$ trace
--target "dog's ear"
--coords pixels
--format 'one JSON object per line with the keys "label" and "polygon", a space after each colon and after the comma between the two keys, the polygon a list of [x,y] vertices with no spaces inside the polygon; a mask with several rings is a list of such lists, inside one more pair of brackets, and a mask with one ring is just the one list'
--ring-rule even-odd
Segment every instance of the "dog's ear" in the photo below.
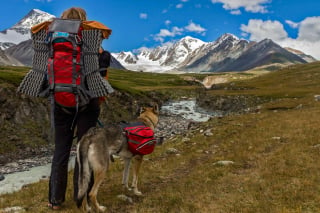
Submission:
{"label": "dog's ear", "polygon": [[159,108],[157,103],[154,103],[153,108],[154,113],[159,114]]}
{"label": "dog's ear", "polygon": [[140,107],[140,110],[139,114],[141,114],[146,111],[146,108],[144,107]]}

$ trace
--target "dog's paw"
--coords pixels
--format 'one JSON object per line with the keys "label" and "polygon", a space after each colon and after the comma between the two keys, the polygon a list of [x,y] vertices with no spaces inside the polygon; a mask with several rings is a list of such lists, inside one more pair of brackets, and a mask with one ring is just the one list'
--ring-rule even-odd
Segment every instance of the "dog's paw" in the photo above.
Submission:
{"label": "dog's paw", "polygon": [[143,195],[142,192],[141,192],[137,189],[133,189],[134,194],[137,196],[142,196]]}
{"label": "dog's paw", "polygon": [[99,212],[105,212],[107,208],[105,206],[101,206],[100,204],[99,208]]}
{"label": "dog's paw", "polygon": [[125,184],[122,185],[124,190],[131,191],[132,191],[132,188],[127,185],[123,185]]}
{"label": "dog's paw", "polygon": [[84,213],[85,212],[89,212],[87,213],[91,212],[91,207],[87,206],[82,209]]}
{"label": "dog's paw", "polygon": [[104,206],[99,206],[99,212],[105,212],[107,208]]}

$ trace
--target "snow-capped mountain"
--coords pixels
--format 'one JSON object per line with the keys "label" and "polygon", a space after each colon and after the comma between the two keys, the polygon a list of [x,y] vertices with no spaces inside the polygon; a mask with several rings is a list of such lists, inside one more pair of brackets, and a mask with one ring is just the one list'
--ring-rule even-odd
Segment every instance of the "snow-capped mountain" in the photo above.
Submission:
{"label": "snow-capped mountain", "polygon": [[204,42],[198,39],[188,36],[170,45],[160,46],[153,49],[142,48],[137,55],[130,52],[113,53],[113,56],[125,67],[130,70],[156,72],[176,71],[193,72],[204,72],[242,71],[255,68],[256,67],[269,65],[277,63],[281,65],[286,64],[305,63],[315,61],[313,57],[304,54],[299,51],[289,51],[268,39],[258,42],[251,42],[237,37],[228,33],[223,35],[213,42]]}
{"label": "snow-capped mountain", "polygon": [[182,68],[188,71],[197,72],[198,70],[205,71],[217,71],[216,69],[221,66],[224,60],[228,59],[230,60],[234,60],[240,56],[249,46],[249,42],[246,40],[240,39],[232,34],[226,33],[228,34],[224,34],[215,41],[213,42],[209,42],[204,45],[198,50],[198,54],[185,66]]}
{"label": "snow-capped mountain", "polygon": [[162,59],[163,61],[162,65],[174,67],[178,67],[187,64],[197,53],[200,47],[204,45],[204,42],[198,39],[188,36],[183,38],[176,43],[172,45],[170,49],[167,52],[167,53],[166,57]]}
{"label": "snow-capped mountain", "polygon": [[204,42],[198,39],[188,36],[170,45],[160,46],[153,49],[149,49],[145,48],[140,50],[139,54],[135,55],[131,52],[113,53],[114,57],[122,63],[127,69],[139,71],[174,71],[186,71],[207,70],[212,61],[218,62],[223,60],[228,57],[233,58],[237,58],[245,50],[249,43],[248,41],[242,40],[231,34],[223,34],[220,38],[213,42]]}
{"label": "snow-capped mountain", "polygon": [[0,48],[4,50],[19,43],[31,39],[30,28],[33,26],[44,21],[50,20],[51,19],[55,17],[55,16],[37,9],[33,9],[24,17],[17,23],[12,27],[3,31],[0,32]]}
{"label": "snow-capped mountain", "polygon": [[113,53],[113,56],[122,64],[128,69],[138,71],[144,71],[163,72],[174,69],[187,64],[196,55],[199,48],[206,43],[198,39],[187,36],[177,42],[172,44],[168,44],[152,49],[144,48],[140,48],[138,56],[130,52]]}

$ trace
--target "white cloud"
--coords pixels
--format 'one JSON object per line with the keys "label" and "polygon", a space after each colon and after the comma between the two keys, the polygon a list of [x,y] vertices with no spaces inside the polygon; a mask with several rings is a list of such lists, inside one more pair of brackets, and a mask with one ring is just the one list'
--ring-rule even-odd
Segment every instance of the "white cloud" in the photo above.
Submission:
{"label": "white cloud", "polygon": [[160,31],[157,35],[157,36],[162,37],[166,37],[171,36],[172,37],[176,35],[174,33],[169,31],[170,30],[164,29],[160,29]]}
{"label": "white cloud", "polygon": [[234,15],[240,15],[241,13],[241,11],[239,10],[231,10],[231,12],[230,13]]}
{"label": "white cloud", "polygon": [[210,1],[214,4],[217,3],[221,3],[223,4],[223,8],[227,10],[231,10],[231,12],[238,9],[243,8],[246,10],[244,11],[255,13],[266,13],[268,12],[267,7],[265,4],[269,3],[273,0],[212,0]]}
{"label": "white cloud", "polygon": [[160,32],[154,36],[154,40],[156,41],[160,41],[162,43],[164,42],[164,38],[167,37],[174,37],[178,35],[182,35],[182,34],[184,30],[181,28],[174,26],[176,27],[172,27],[171,31],[167,29],[160,29]]}
{"label": "white cloud", "polygon": [[299,29],[298,40],[301,40],[313,42],[320,42],[320,16],[316,17],[309,17],[303,20],[299,25]]}
{"label": "white cloud", "polygon": [[183,4],[177,4],[176,7],[178,9],[182,8],[183,6]]}
{"label": "white cloud", "polygon": [[299,27],[299,23],[294,22],[289,20],[284,21],[291,27],[294,28],[298,28]]}
{"label": "white cloud", "polygon": [[[190,21],[188,25],[184,27],[180,28],[176,26],[172,27],[171,30],[167,29],[160,29],[160,31],[159,33],[155,35],[151,35],[155,41],[159,41],[159,42],[163,43],[166,37],[170,37],[172,38],[185,34],[185,32],[189,32],[196,33],[203,35],[205,35],[205,34],[207,30],[199,25],[200,24],[196,24],[192,21]],[[170,20],[166,20],[165,23],[167,26],[171,24],[171,22]]]}
{"label": "white cloud", "polygon": [[188,2],[188,0],[181,0],[181,2]]}
{"label": "white cloud", "polygon": [[288,35],[286,31],[284,30],[283,26],[280,22],[276,21],[269,21],[271,20],[265,21],[254,19],[250,19],[248,25],[246,25],[242,24],[240,29],[244,32],[248,34],[250,34],[250,40],[257,41],[264,40],[262,39],[268,38],[279,41],[285,39]]}
{"label": "white cloud", "polygon": [[267,38],[271,39],[280,45],[284,47],[290,47],[295,49],[300,50],[307,54],[311,55],[316,58],[320,59],[320,16],[318,17],[309,17],[305,19],[299,23],[296,23],[298,28],[298,38],[290,38],[287,33],[284,29],[283,25],[278,21],[265,21],[253,19],[248,22],[248,25],[241,25],[241,30],[243,31],[243,35],[248,35],[250,40],[259,41],[263,39]]}
{"label": "white cloud", "polygon": [[184,30],[181,28],[177,27],[173,27],[172,30],[172,31],[174,34],[174,36],[179,35],[181,35]]}
{"label": "white cloud", "polygon": [[163,15],[164,14],[168,12],[168,9],[163,9],[165,10],[162,10]]}
{"label": "white cloud", "polygon": [[140,19],[147,19],[148,15],[145,13],[140,13],[139,15]]}
{"label": "white cloud", "polygon": [[185,29],[190,32],[203,33],[207,32],[206,31],[206,29],[202,27],[198,24],[193,23],[191,20],[189,23],[190,24],[186,26]]}

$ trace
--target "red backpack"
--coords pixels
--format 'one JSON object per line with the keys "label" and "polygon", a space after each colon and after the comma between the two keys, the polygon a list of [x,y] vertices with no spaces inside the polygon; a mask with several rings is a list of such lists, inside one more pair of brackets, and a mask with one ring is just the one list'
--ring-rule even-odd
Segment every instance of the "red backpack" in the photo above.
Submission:
{"label": "red backpack", "polygon": [[139,126],[126,127],[124,128],[127,138],[129,150],[134,154],[144,155],[149,154],[153,152],[156,144],[156,140],[154,136],[154,131],[149,127],[143,125],[139,125]]}
{"label": "red backpack", "polygon": [[48,65],[48,82],[50,90],[53,93],[55,102],[64,107],[72,107],[81,106],[87,104],[90,99],[90,95],[86,88],[82,66],[83,66],[82,53],[82,34],[81,21],[77,20],[55,19],[49,27],[46,41],[48,45],[49,52]]}

